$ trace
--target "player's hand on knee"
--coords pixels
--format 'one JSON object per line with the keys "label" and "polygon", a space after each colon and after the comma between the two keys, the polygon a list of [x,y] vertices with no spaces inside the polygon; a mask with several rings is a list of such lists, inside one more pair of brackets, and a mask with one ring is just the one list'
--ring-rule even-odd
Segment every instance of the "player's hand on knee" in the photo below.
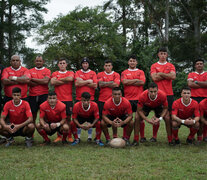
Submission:
{"label": "player's hand on knee", "polygon": [[50,130],[49,125],[50,124],[45,123],[43,127],[46,131],[49,131]]}
{"label": "player's hand on knee", "polygon": [[[14,125],[12,123],[11,128],[12,128],[12,133],[14,133],[20,129],[20,126],[19,125]],[[12,125],[13,125],[13,126]]]}
{"label": "player's hand on knee", "polygon": [[51,129],[53,129],[57,128],[57,124],[55,123],[51,123],[50,125]]}

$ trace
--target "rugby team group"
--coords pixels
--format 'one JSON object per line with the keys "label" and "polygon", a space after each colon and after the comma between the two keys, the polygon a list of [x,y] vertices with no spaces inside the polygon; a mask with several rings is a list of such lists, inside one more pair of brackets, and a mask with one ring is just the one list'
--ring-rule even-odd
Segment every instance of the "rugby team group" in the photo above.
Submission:
{"label": "rugby team group", "polygon": [[[92,128],[96,128],[94,141],[97,145],[102,146],[109,143],[111,139],[108,128],[112,127],[112,137],[116,138],[118,134],[117,128],[123,127],[123,134],[122,138],[126,141],[126,145],[136,146],[147,141],[145,134],[145,121],[152,124],[153,130],[150,142],[157,142],[157,135],[161,120],[165,122],[167,139],[170,146],[180,145],[180,141],[178,135],[179,128],[183,125],[189,128],[189,134],[186,140],[186,144],[198,144],[202,141],[207,141],[207,72],[204,72],[204,59],[196,59],[194,63],[195,71],[188,74],[187,83],[189,85],[181,90],[181,97],[175,101],[173,95],[172,82],[176,77],[176,71],[174,65],[167,61],[168,54],[167,49],[162,47],[157,50],[158,62],[152,64],[150,72],[152,81],[148,86],[146,90],[142,89],[145,83],[145,75],[144,71],[137,68],[137,59],[135,55],[131,55],[128,60],[128,69],[124,70],[121,75],[113,70],[113,63],[109,60],[104,61],[104,71],[97,74],[89,68],[90,63],[88,58],[83,58],[81,62],[81,69],[75,72],[67,70],[67,61],[64,57],[58,60],[59,71],[51,73],[49,69],[44,66],[44,61],[42,56],[37,56],[35,60],[35,67],[29,70],[21,65],[21,61],[19,55],[12,55],[10,62],[11,66],[6,68],[0,67],[1,81],[4,90],[3,105],[0,122],[0,142],[5,144],[5,148],[9,146],[14,142],[14,136],[24,136],[26,147],[32,147],[35,138],[34,135],[35,128],[43,138],[43,146],[52,143],[49,137],[57,132],[57,137],[54,142],[62,141],[63,144],[78,145],[81,141],[80,137],[81,133],[81,129],[88,131],[88,137],[87,141],[92,141]],[[99,96],[97,104],[94,100],[95,89],[99,87]],[[74,105],[73,104],[72,90],[73,84],[75,85],[76,97]],[[134,129],[134,139],[131,145],[129,139]],[[106,143],[101,141],[101,135],[102,131],[106,139]],[[48,84],[54,86],[55,91],[49,91]],[[122,89],[119,87],[122,82],[124,95],[122,97]],[[154,114],[150,119],[148,115],[153,110]],[[39,120],[36,122],[38,111],[40,112],[38,116]],[[197,133],[197,141],[194,139]]]}

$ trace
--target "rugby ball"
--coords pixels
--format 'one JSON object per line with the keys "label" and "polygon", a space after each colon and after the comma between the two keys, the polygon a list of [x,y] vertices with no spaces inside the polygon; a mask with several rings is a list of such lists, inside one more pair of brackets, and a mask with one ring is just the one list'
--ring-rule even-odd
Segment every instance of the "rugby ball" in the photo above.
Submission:
{"label": "rugby ball", "polygon": [[115,138],[111,140],[109,144],[111,147],[116,148],[122,148],[126,146],[126,144],[125,140],[124,140],[121,138]]}

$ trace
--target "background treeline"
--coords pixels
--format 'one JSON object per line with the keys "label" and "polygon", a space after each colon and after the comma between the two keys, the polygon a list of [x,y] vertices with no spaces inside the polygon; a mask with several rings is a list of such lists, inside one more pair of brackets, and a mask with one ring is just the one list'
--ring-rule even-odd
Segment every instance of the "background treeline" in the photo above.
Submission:
{"label": "background treeline", "polygon": [[20,54],[25,64],[28,68],[32,67],[34,58],[38,52],[34,49],[28,48],[25,43],[26,38],[36,31],[38,35],[35,40],[46,46],[43,55],[47,65],[52,71],[57,70],[56,61],[61,57],[65,57],[69,60],[71,69],[76,70],[80,68],[80,61],[82,57],[87,56],[91,61],[90,67],[97,72],[103,70],[103,64],[105,59],[111,59],[114,64],[114,70],[120,73],[128,67],[127,62],[129,54],[136,54],[138,58],[138,68],[144,70],[147,79],[146,86],[151,80],[149,74],[151,64],[157,61],[157,49],[161,46],[166,46],[169,50],[169,61],[176,65],[177,77],[173,84],[175,96],[179,96],[180,89],[186,84],[187,73],[193,70],[193,61],[199,57],[207,59],[207,0],[108,0],[102,6],[94,8],[78,8],[64,16],[60,15],[50,22],[45,23],[42,14],[48,11],[44,7],[50,0],[1,0],[0,5],[0,62],[8,67],[11,55],[16,54]]}

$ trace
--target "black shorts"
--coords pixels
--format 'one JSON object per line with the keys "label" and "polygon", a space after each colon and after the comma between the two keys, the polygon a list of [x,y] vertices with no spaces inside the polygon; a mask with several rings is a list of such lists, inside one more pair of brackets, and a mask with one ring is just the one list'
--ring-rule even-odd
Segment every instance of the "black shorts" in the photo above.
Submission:
{"label": "black shorts", "polygon": [[163,110],[163,106],[159,106],[155,108],[152,108],[147,106],[143,106],[142,110],[144,111],[145,116],[148,116],[150,112],[150,111],[154,111],[155,112],[155,116],[158,118],[159,118]]}
{"label": "black shorts", "polygon": [[11,137],[21,136],[25,137],[25,134],[23,132],[24,127],[21,128],[14,133],[10,134]]}
{"label": "black shorts", "polygon": [[204,99],[207,97],[190,97],[199,103]]}
{"label": "black shorts", "polygon": [[137,108],[138,100],[129,100],[130,103],[132,108],[132,111],[135,112],[137,111]]}
{"label": "black shorts", "polygon": [[168,109],[171,113],[172,109],[172,105],[174,101],[174,96],[173,95],[168,95],[170,96],[167,96],[168,105]]}
{"label": "black shorts", "polygon": [[105,102],[99,101],[98,100],[98,104],[97,102],[99,108],[99,112],[100,120],[102,119],[102,113]]}
{"label": "black shorts", "polygon": [[[117,117],[109,115],[106,116],[112,121],[117,118]],[[126,115],[122,115],[124,116],[118,117],[123,121],[129,116]],[[109,124],[107,124],[107,127],[111,127],[111,125]],[[126,126],[126,124],[125,124],[121,126],[122,128]]]}
{"label": "black shorts", "polygon": [[62,132],[60,132],[60,130],[61,126],[58,127],[54,129],[51,129],[50,125],[51,123],[52,122],[48,123],[51,131],[49,132],[46,131],[47,135],[51,136],[57,132],[60,134],[62,134]]}
{"label": "black shorts", "polygon": [[95,118],[94,116],[88,117],[90,118],[86,118],[79,116],[78,115],[77,119],[79,123],[80,124],[84,124],[82,123],[88,122],[92,124],[94,122]]}
{"label": "black shorts", "polygon": [[37,112],[38,112],[40,105],[47,100],[48,94],[42,94],[44,95],[36,96],[29,96],[29,102],[31,109],[32,113]]}
{"label": "black shorts", "polygon": [[66,106],[66,115],[68,115],[68,116],[72,114],[73,102],[71,101],[62,101]]}

